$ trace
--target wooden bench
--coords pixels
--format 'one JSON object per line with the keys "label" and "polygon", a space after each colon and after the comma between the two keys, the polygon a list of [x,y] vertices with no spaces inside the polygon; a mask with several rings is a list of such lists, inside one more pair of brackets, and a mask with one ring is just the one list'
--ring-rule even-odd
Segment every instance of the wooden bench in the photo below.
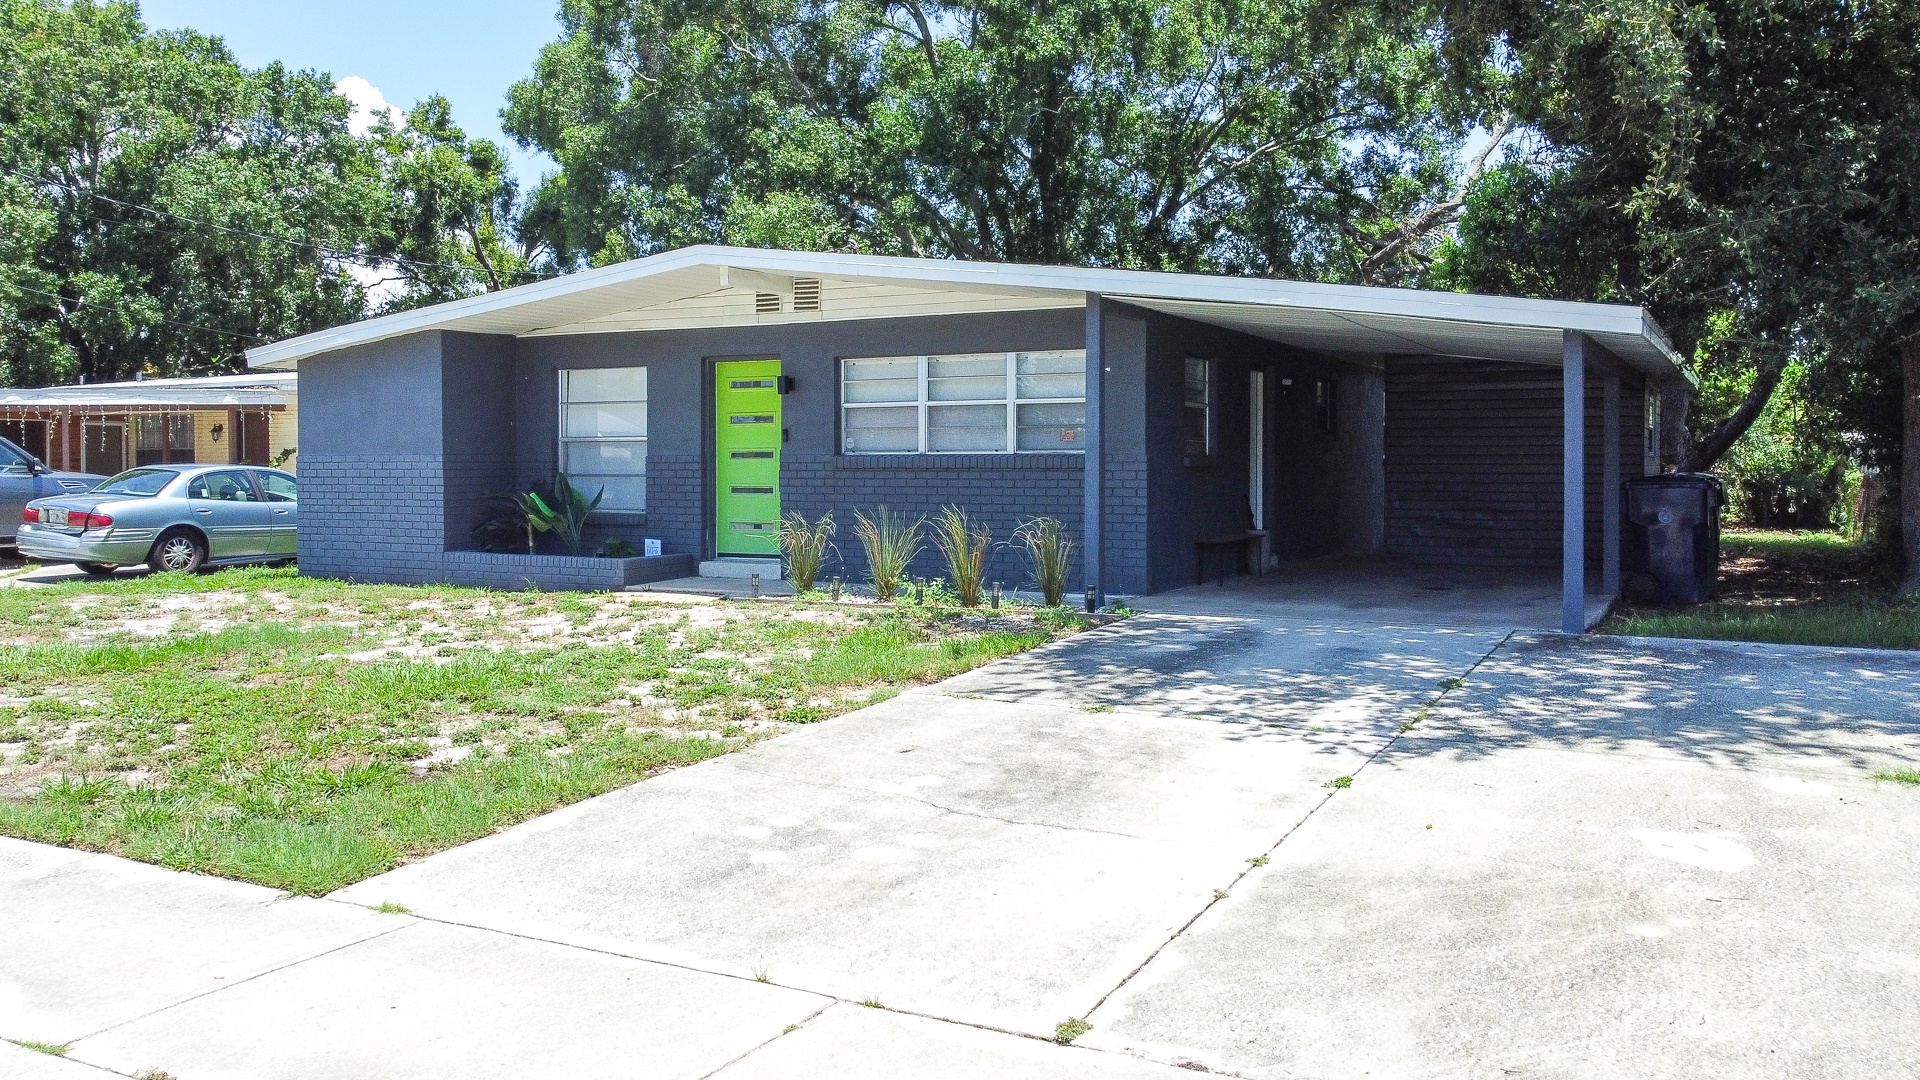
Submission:
{"label": "wooden bench", "polygon": [[[1237,574],[1251,573],[1257,576],[1263,576],[1266,531],[1250,530],[1239,534],[1201,538],[1194,540],[1196,559],[1196,585],[1204,582],[1209,555],[1227,549],[1237,552]],[[1217,575],[1218,584],[1223,588],[1227,572],[1221,568]],[[1219,559],[1215,559],[1216,566],[1222,565]]]}

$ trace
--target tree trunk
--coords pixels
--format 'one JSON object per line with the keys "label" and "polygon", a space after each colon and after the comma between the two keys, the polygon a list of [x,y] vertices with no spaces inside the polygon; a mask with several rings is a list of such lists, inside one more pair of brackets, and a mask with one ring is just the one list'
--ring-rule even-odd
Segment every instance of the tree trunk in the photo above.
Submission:
{"label": "tree trunk", "polygon": [[1903,429],[1899,501],[1900,543],[1906,566],[1899,594],[1908,598],[1920,595],[1920,333],[1909,337],[1899,346],[1901,364],[1903,404]]}
{"label": "tree trunk", "polygon": [[1691,448],[1691,439],[1687,424],[1693,393],[1693,387],[1682,379],[1663,387],[1660,393],[1660,426],[1658,447],[1661,465],[1676,469],[1684,462]]}
{"label": "tree trunk", "polygon": [[1753,383],[1735,412],[1715,427],[1711,433],[1688,453],[1681,466],[1683,472],[1704,472],[1710,469],[1750,428],[1764,410],[1783,376],[1786,362],[1784,355],[1761,361],[1757,368]]}

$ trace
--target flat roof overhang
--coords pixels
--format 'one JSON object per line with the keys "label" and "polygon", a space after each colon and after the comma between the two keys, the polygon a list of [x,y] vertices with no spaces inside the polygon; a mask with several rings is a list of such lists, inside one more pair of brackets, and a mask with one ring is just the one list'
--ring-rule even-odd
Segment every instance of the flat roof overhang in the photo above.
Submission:
{"label": "flat roof overhang", "polygon": [[[1406,354],[1468,357],[1560,366],[1566,332],[1583,334],[1630,367],[1659,380],[1692,379],[1653,319],[1641,307],[1254,278],[751,249],[702,245],[338,327],[248,350],[251,368],[289,371],[311,356],[430,330],[524,337],[1084,307],[1089,294],[1235,330],[1316,352],[1362,356]],[[818,280],[822,287],[821,311],[793,311],[794,281]],[[781,314],[759,314],[754,299],[767,292],[783,297]]]}

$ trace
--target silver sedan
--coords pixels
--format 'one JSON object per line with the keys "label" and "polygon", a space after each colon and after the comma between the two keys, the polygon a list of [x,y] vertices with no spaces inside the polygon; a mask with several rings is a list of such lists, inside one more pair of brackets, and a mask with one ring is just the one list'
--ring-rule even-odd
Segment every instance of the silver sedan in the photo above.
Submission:
{"label": "silver sedan", "polygon": [[277,470],[239,466],[154,465],[123,472],[85,493],[37,499],[27,504],[15,537],[21,555],[36,561],[74,563],[89,575],[108,575],[118,567],[143,563],[155,570],[192,571],[206,566],[292,561],[296,552],[297,482],[294,476]]}

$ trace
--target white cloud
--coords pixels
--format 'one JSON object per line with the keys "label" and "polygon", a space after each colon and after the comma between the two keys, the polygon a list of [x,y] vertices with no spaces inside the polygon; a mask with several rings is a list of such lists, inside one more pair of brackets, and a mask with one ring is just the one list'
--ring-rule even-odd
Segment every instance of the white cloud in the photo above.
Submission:
{"label": "white cloud", "polygon": [[353,107],[349,119],[349,130],[356,135],[365,135],[378,121],[379,114],[388,113],[396,126],[404,124],[406,117],[404,112],[386,101],[380,89],[358,75],[343,78],[336,83],[334,92],[348,99]]}

